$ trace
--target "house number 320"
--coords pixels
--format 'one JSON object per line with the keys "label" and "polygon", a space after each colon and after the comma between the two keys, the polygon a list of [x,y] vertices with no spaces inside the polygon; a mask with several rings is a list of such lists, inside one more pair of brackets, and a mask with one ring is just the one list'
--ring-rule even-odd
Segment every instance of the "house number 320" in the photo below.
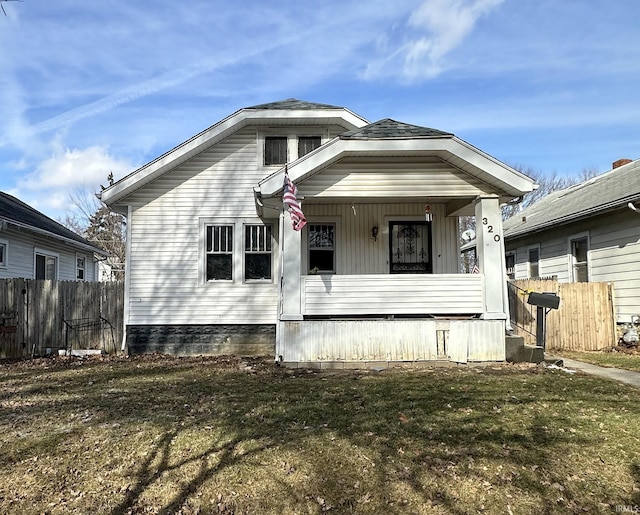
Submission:
{"label": "house number 320", "polygon": [[[493,234],[494,230],[493,226],[488,224],[488,219],[483,217],[482,221],[483,225],[487,226],[487,231],[489,234]],[[500,240],[500,235],[496,234],[494,234],[493,238],[495,242],[499,242]]]}

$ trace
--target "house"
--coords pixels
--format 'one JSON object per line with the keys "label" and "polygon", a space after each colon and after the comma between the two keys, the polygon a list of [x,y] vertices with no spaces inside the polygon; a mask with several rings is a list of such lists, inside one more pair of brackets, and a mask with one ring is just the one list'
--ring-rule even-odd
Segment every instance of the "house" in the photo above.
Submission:
{"label": "house", "polygon": [[[506,283],[500,205],[533,190],[532,180],[450,133],[386,119],[371,123],[346,108],[291,99],[241,109],[102,191],[101,200],[128,217],[125,301],[126,346],[131,353],[156,351],[179,353],[264,353],[288,364],[351,363],[448,359],[456,362],[505,360]],[[480,274],[462,274],[459,270],[458,217],[471,214],[483,221],[480,239]],[[282,202],[286,173],[295,186],[307,224],[295,230]]]}
{"label": "house", "polygon": [[0,278],[16,278],[91,281],[97,280],[97,257],[106,255],[103,251],[72,231],[16,198],[4,192],[0,192]]}
{"label": "house", "polygon": [[514,279],[545,277],[556,277],[559,282],[610,282],[614,284],[616,316],[619,323],[631,323],[640,313],[640,215],[634,206],[640,199],[640,160],[624,159],[614,162],[612,170],[578,184],[550,194],[504,222],[507,273]]}

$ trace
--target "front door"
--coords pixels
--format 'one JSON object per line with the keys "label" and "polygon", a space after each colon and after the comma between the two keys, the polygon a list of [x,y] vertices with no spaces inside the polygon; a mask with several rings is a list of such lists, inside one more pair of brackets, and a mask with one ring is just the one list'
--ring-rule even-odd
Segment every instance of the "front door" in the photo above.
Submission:
{"label": "front door", "polygon": [[421,221],[394,222],[389,223],[390,243],[390,274],[418,274],[433,273],[432,258],[432,239],[431,222]]}

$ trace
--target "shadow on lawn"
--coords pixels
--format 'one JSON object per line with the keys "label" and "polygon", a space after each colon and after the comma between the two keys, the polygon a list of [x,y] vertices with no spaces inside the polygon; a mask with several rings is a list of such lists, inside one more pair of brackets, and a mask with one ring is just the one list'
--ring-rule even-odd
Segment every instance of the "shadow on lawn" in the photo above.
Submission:
{"label": "shadow on lawn", "polygon": [[[25,385],[31,395],[42,395],[62,420],[81,409],[96,414],[92,424],[118,423],[136,428],[152,423],[163,435],[148,444],[145,456],[138,448],[130,451],[142,457],[131,474],[132,483],[112,514],[136,512],[151,487],[178,475],[172,498],[161,507],[161,513],[176,513],[204,486],[226,470],[247,463],[259,472],[261,456],[268,451],[300,460],[289,467],[303,471],[304,479],[297,484],[286,475],[268,478],[275,487],[269,508],[290,509],[293,505],[320,510],[352,511],[359,507],[366,511],[403,512],[402,491],[408,492],[426,506],[433,506],[451,513],[467,513],[468,507],[459,507],[457,485],[484,484],[524,493],[541,502],[540,511],[557,509],[551,485],[567,472],[557,469],[557,454],[569,446],[589,446],[593,440],[558,430],[572,423],[564,405],[566,400],[556,391],[544,391],[544,381],[531,374],[529,381],[538,381],[538,391],[508,376],[464,372],[355,374],[292,373],[271,367],[255,374],[216,368],[215,362],[169,361],[137,366],[133,364],[92,365],[74,375],[64,370],[47,372],[51,384]],[[200,445],[181,454],[175,451],[176,438],[199,440]],[[572,402],[594,402],[589,390],[572,391]],[[61,397],[48,402],[45,395],[62,388],[77,395],[72,399]],[[477,462],[505,465],[505,477],[477,466]],[[21,412],[24,417],[40,415],[43,406],[32,405]],[[580,507],[581,499],[568,488],[563,491],[564,498]],[[203,510],[225,510],[212,498]],[[609,405],[616,398],[614,393],[597,401]],[[639,466],[632,471],[638,483]],[[378,498],[367,499],[365,490]],[[543,399],[548,408],[538,409]],[[233,500],[227,509],[234,511]]]}

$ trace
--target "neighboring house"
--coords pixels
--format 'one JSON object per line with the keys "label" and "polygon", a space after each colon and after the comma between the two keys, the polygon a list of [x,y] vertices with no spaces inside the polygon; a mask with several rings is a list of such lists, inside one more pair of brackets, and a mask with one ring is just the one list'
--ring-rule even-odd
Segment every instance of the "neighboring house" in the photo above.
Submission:
{"label": "neighboring house", "polygon": [[102,250],[92,245],[86,240],[13,196],[0,191],[0,278],[17,278],[91,281],[97,280],[97,257],[106,255]]}
{"label": "neighboring house", "polygon": [[614,285],[617,320],[621,323],[630,322],[640,314],[640,214],[629,207],[640,200],[640,160],[633,161],[625,159],[614,162],[612,170],[573,186],[550,194],[504,222],[507,272],[512,279],[543,277],[555,277],[561,282],[610,282]]}
{"label": "neighboring house", "polygon": [[[285,363],[405,361],[448,359],[459,362],[505,360],[506,283],[500,205],[533,190],[532,180],[449,133],[385,119],[372,124],[345,108],[291,99],[242,109],[102,191],[101,200],[128,217],[125,308],[126,342],[129,352],[218,353],[268,353]],[[483,221],[480,239],[480,274],[459,274],[458,216],[470,214]],[[290,214],[282,210],[283,185],[287,168],[308,223],[299,231],[293,229]]]}

